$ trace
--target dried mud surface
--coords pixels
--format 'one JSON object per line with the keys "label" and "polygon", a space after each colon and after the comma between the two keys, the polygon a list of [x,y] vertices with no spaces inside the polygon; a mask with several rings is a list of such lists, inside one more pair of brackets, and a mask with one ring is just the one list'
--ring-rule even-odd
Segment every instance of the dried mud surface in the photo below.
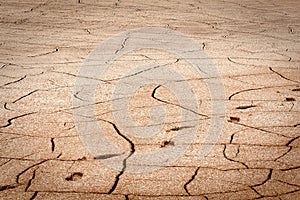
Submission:
{"label": "dried mud surface", "polygon": [[[245,1],[228,0],[224,1],[131,1],[121,0],[104,2],[89,0],[74,1],[42,0],[35,1],[29,0],[19,1],[9,0],[0,2],[1,17],[0,22],[0,162],[0,199],[283,199],[300,199],[300,193],[300,103],[300,4],[296,0],[284,1],[277,0]],[[202,46],[204,52],[211,57],[218,69],[225,88],[226,115],[223,130],[211,153],[204,160],[197,160],[197,149],[204,145],[202,137],[209,125],[210,97],[203,80],[189,71],[182,72],[188,77],[187,82],[195,86],[197,95],[201,101],[200,112],[205,114],[195,140],[181,158],[171,165],[150,173],[134,174],[126,173],[126,163],[121,171],[112,170],[99,161],[117,155],[103,155],[95,159],[86,149],[79,137],[73,117],[73,98],[81,98],[72,90],[80,67],[88,56],[101,42],[118,33],[139,27],[161,27],[178,31],[192,38]],[[102,84],[97,92],[97,119],[110,138],[131,153],[176,145],[169,140],[136,141],[127,136],[113,120],[106,90],[111,90],[110,85]],[[140,120],[139,124],[147,123],[147,108],[154,104],[162,105],[168,108],[173,116],[165,127],[165,134],[174,134],[183,127],[176,127],[178,107],[171,104],[172,94],[157,85],[151,85],[136,95],[130,104],[134,119]],[[115,65],[128,66],[135,62],[146,63],[169,64],[175,67],[186,66],[185,61],[153,50],[146,50],[129,55],[123,60],[119,60]],[[109,71],[106,78],[110,83],[115,84],[121,76],[117,72]]]}

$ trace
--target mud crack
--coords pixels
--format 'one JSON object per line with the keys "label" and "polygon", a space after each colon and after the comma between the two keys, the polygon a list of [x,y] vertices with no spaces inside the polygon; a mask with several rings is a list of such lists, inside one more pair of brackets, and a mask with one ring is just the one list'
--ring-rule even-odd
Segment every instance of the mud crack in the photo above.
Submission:
{"label": "mud crack", "polygon": [[33,114],[37,113],[35,112],[30,112],[32,113],[27,113],[22,115],[11,118],[7,120],[7,124],[2,126],[0,126],[0,128],[5,128],[10,126],[11,124],[12,126],[12,121],[19,118],[27,116]]}
{"label": "mud crack", "polygon": [[124,49],[125,46],[127,41],[129,38],[129,36],[127,36],[123,41],[119,50],[118,48],[115,52],[115,54],[116,54],[123,49]]}
{"label": "mud crack", "polygon": [[14,81],[9,82],[1,86],[1,87],[8,86],[8,85],[16,83],[21,81],[27,77],[27,75],[24,76]]}
{"label": "mud crack", "polygon": [[155,87],[151,95],[151,97],[158,101],[163,103],[168,104],[179,107],[190,112],[194,113],[194,114],[208,118],[210,118],[207,115],[199,113],[195,111],[185,107],[178,104],[177,104],[170,102],[160,99],[155,96],[157,89],[158,89],[163,85],[157,85],[159,86]]}
{"label": "mud crack", "polygon": [[223,155],[225,158],[226,159],[232,162],[238,163],[242,165],[247,169],[249,169],[249,167],[244,163],[240,161],[238,161],[228,157],[226,154],[226,149],[227,147],[225,143],[223,151]]}
{"label": "mud crack", "polygon": [[189,196],[191,196],[190,192],[188,190],[188,188],[187,188],[190,183],[194,180],[197,175],[200,168],[199,166],[195,171],[192,177],[184,184],[184,188],[186,192]]}
{"label": "mud crack", "polygon": [[112,194],[116,188],[120,179],[120,178],[124,173],[126,169],[127,164],[127,160],[134,154],[135,150],[135,146],[134,144],[128,137],[121,133],[117,126],[113,123],[109,121],[103,120],[104,119],[100,120],[108,123],[112,125],[117,134],[129,143],[130,147],[130,151],[128,156],[123,159],[123,166],[121,170],[117,176],[115,177],[115,181],[113,185],[109,191],[108,190],[108,194]]}
{"label": "mud crack", "polygon": [[278,72],[272,69],[272,67],[269,67],[269,70],[276,74],[282,78],[286,80],[291,81],[295,83],[300,83],[299,81],[296,81],[288,78],[284,76]]}
{"label": "mud crack", "polygon": [[33,174],[30,180],[29,180],[25,189],[25,192],[27,192],[30,187],[32,182],[35,178],[36,170],[35,171],[34,169]]}

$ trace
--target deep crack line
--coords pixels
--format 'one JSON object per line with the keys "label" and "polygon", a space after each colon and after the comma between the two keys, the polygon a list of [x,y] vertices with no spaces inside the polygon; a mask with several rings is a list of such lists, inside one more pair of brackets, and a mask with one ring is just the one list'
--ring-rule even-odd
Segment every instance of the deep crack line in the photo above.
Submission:
{"label": "deep crack line", "polygon": [[292,167],[284,169],[279,169],[282,171],[288,171],[298,169],[300,169],[300,166],[294,166],[296,167]]}
{"label": "deep crack line", "polygon": [[112,194],[116,188],[120,179],[120,178],[124,173],[126,169],[127,164],[127,160],[134,154],[135,150],[135,146],[133,142],[127,137],[124,134],[123,135],[115,124],[111,122],[106,120],[100,119],[100,120],[108,123],[112,125],[114,129],[117,133],[120,136],[130,144],[130,148],[131,148],[129,155],[123,160],[123,165],[122,169],[118,175],[116,176],[115,181],[113,185],[109,191],[108,194]]}
{"label": "deep crack line", "polygon": [[47,161],[49,160],[43,160],[39,162],[28,167],[19,173],[16,177],[16,183],[19,184],[19,182],[20,176],[30,169],[41,164],[46,162]]}
{"label": "deep crack line", "polygon": [[190,183],[194,180],[197,175],[200,168],[199,166],[195,171],[192,177],[184,184],[184,188],[186,192],[189,196],[191,196],[190,192],[188,190],[188,188],[187,188]]}
{"label": "deep crack line", "polygon": [[135,152],[134,145],[129,139],[122,134],[121,134],[119,130],[114,123],[113,126],[117,133],[127,141],[130,143],[131,149],[131,150],[129,154],[125,159],[124,157],[123,163],[123,167],[120,173],[116,176],[115,181],[112,187],[109,191],[108,194],[112,194],[115,189],[117,188],[120,178],[124,173],[126,169],[126,166],[128,158],[130,158],[133,154]]}
{"label": "deep crack line", "polygon": [[1,87],[5,86],[16,83],[26,78],[28,76],[26,75],[22,77],[21,78],[11,82],[9,82],[1,86]]}
{"label": "deep crack line", "polygon": [[123,134],[122,134],[114,123],[110,122],[109,122],[113,127],[118,134],[119,135],[129,143],[131,148],[131,153],[134,153],[135,151],[135,146],[133,142],[127,137]]}
{"label": "deep crack line", "polygon": [[9,189],[13,189],[17,187],[16,185],[5,185],[0,187],[0,191],[8,190]]}
{"label": "deep crack line", "polygon": [[39,91],[39,89],[35,89],[37,90],[32,91],[27,94],[20,97],[12,102],[13,103],[15,103],[28,96],[34,93]]}
{"label": "deep crack line", "polygon": [[299,81],[295,81],[288,78],[284,76],[278,72],[272,69],[272,67],[269,67],[269,70],[276,74],[282,78],[286,80],[291,81],[295,83],[300,83]]}
{"label": "deep crack line", "polygon": [[290,147],[288,146],[296,140],[300,138],[300,136],[298,136],[292,139],[285,144],[287,145],[285,146]]}
{"label": "deep crack line", "polygon": [[[13,104],[21,100],[26,97],[31,96],[29,95],[36,93],[34,92],[42,91],[46,91],[48,90],[43,90],[37,89],[33,91],[32,91],[27,94],[20,97],[11,102]],[[3,107],[4,107],[4,109],[8,110],[13,111],[13,110],[7,107],[8,103],[5,103]]]}
{"label": "deep crack line", "polygon": [[33,180],[34,178],[35,180],[36,170],[35,171],[34,169],[33,174],[30,180],[29,180],[27,185],[25,189],[25,192],[27,192],[29,188],[30,187]]}
{"label": "deep crack line", "polygon": [[280,136],[287,138],[292,138],[287,136],[286,136],[282,134],[266,130],[262,128],[256,127],[241,123],[237,122],[233,122],[229,120],[228,122],[231,123],[239,125],[245,127],[257,130],[268,133]]}
{"label": "deep crack line", "polygon": [[227,57],[227,60],[235,64],[245,66],[247,66],[256,67],[260,65],[248,64],[242,63],[235,61],[234,61],[229,57]]}
{"label": "deep crack line", "polygon": [[223,154],[224,158],[232,162],[238,163],[243,165],[243,166],[247,168],[245,169],[249,169],[249,167],[244,163],[240,161],[235,160],[230,158],[226,155],[226,148],[227,148],[226,144],[224,145]]}
{"label": "deep crack line", "polygon": [[254,192],[260,196],[260,198],[264,197],[265,196],[261,194],[254,188],[257,187],[261,186],[263,185],[269,181],[272,177],[273,169],[270,169],[269,173],[266,179],[262,182],[261,183],[249,186]]}
{"label": "deep crack line", "polygon": [[270,169],[267,177],[264,181],[258,184],[253,185],[250,187],[257,187],[263,185],[269,181],[272,177],[273,169]]}
{"label": "deep crack line", "polygon": [[195,111],[188,108],[186,108],[180,105],[174,103],[159,99],[160,98],[155,97],[156,90],[162,86],[163,85],[157,85],[159,86],[155,87],[151,95],[151,97],[158,101],[162,102],[163,103],[173,105],[179,107],[183,109],[191,112],[197,115],[202,116],[208,118],[210,118],[207,115],[199,113]]}
{"label": "deep crack line", "polygon": [[38,193],[36,190],[32,196],[31,196],[30,200],[34,200],[36,197]]}
{"label": "deep crack line", "polygon": [[0,126],[0,128],[5,128],[11,125],[12,125],[12,121],[19,118],[27,116],[33,114],[38,113],[36,112],[30,112],[32,113],[27,113],[22,115],[11,118],[7,120],[7,124],[2,126]]}
{"label": "deep crack line", "polygon": [[123,41],[119,50],[118,48],[115,52],[115,54],[116,54],[123,49],[124,49],[125,46],[127,41],[129,38],[129,36],[127,36]]}
{"label": "deep crack line", "polygon": [[51,138],[50,142],[51,140],[51,151],[54,152],[55,150],[55,145],[54,138]]}
{"label": "deep crack line", "polygon": [[288,154],[292,149],[291,145],[290,147],[289,145],[289,149],[284,153],[275,159],[274,161],[276,161]]}
{"label": "deep crack line", "polygon": [[120,178],[124,173],[126,169],[126,164],[127,160],[133,153],[132,151],[123,161],[123,167],[119,174],[116,176],[115,181],[112,187],[109,191],[108,194],[112,194],[116,188],[120,179]]}
{"label": "deep crack line", "polygon": [[251,91],[264,89],[267,87],[261,87],[257,88],[254,88],[242,90],[238,91],[234,93],[229,96],[228,100],[231,100],[233,96],[237,95],[241,93]]}
{"label": "deep crack line", "polygon": [[249,128],[244,128],[242,129],[237,131],[233,133],[232,134],[230,137],[229,145],[230,144],[232,144],[235,136],[237,134],[248,129]]}
{"label": "deep crack line", "polygon": [[248,187],[258,195],[261,197],[257,198],[255,199],[258,199],[265,197],[257,191],[253,186],[250,186]]}
{"label": "deep crack line", "polygon": [[229,96],[228,100],[232,100],[232,97],[241,93],[245,92],[258,90],[269,89],[282,87],[293,86],[291,85],[285,85],[281,86],[267,86],[263,87],[253,88],[248,89],[240,90],[234,93]]}
{"label": "deep crack line", "polygon": [[1,167],[10,162],[12,159],[9,159],[9,160],[1,164],[0,167]]}
{"label": "deep crack line", "polygon": [[80,100],[81,101],[86,101],[78,96],[80,92],[79,91],[74,94],[73,95],[75,98]]}

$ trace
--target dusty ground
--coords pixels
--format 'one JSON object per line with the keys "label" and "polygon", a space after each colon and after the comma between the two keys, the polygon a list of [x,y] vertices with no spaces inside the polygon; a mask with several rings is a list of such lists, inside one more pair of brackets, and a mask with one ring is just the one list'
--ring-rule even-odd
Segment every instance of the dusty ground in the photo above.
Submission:
{"label": "dusty ground", "polygon": [[[0,149],[0,199],[181,199],[300,199],[300,178],[299,174],[300,158],[300,104],[300,3],[296,0],[282,1],[278,0],[242,1],[180,1],[108,1],[104,2],[87,0],[75,1],[9,0],[0,2],[1,24],[0,47]],[[177,131],[176,127],[181,120],[177,117],[179,107],[159,101],[150,95],[156,87],[156,98],[177,102],[173,94],[155,85],[148,85],[132,97],[130,107],[134,119],[141,125],[148,125],[148,107],[154,104],[165,106],[169,113],[164,126],[164,133],[150,141],[134,139],[113,121],[109,92],[118,81],[118,77],[132,65],[154,62],[159,65],[170,63],[187,77],[186,81],[195,88],[194,92],[201,103],[199,111],[208,115],[199,121],[200,126],[196,138],[180,158],[175,162],[156,171],[135,174],[126,172],[126,166],[121,170],[113,170],[100,161],[106,156],[97,158],[88,151],[80,138],[73,116],[73,98],[81,97],[73,89],[80,67],[88,56],[101,42],[118,33],[139,27],[162,27],[180,32],[196,40],[217,67],[225,88],[226,115],[222,116],[225,124],[212,152],[204,159],[198,160],[198,149],[205,144],[203,138],[210,123],[210,98],[204,80],[194,74],[184,60],[153,50],[138,52],[114,63],[118,71],[111,70],[106,75],[111,85],[100,84],[96,96],[98,103],[96,107],[97,120],[109,138],[126,151],[146,152],[174,145],[171,140]]]}

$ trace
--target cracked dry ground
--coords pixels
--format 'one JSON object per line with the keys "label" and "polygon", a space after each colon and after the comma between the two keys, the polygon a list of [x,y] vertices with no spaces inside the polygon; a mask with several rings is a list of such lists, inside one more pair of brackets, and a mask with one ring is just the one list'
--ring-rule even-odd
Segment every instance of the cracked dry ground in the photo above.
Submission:
{"label": "cracked dry ground", "polygon": [[[89,0],[73,1],[44,0],[0,1],[1,18],[0,53],[0,149],[0,199],[300,199],[300,128],[299,105],[300,93],[300,5],[298,0],[281,1],[277,0],[245,1],[239,2],[235,0],[217,1],[149,1],[131,1],[123,0],[102,2]],[[162,86],[153,84],[141,88],[130,99],[129,108],[133,119],[140,125],[147,125],[149,121],[149,108],[155,104],[165,107],[167,117],[164,122],[162,132],[155,138],[145,140],[133,138],[114,121],[110,93],[126,71],[134,67],[149,64],[176,69],[186,78],[182,81],[191,85],[199,101],[199,112],[204,114],[199,122],[197,137],[177,161],[156,171],[135,174],[126,172],[126,159],[122,171],[113,170],[105,165],[100,160],[107,160],[116,155],[99,155],[96,160],[86,149],[78,134],[73,116],[73,98],[80,99],[80,93],[72,91],[80,67],[91,51],[108,38],[123,31],[142,27],[161,27],[178,31],[194,39],[214,62],[221,76],[225,89],[226,114],[222,117],[225,123],[219,138],[210,153],[202,160],[198,159],[199,150],[205,143],[204,138],[211,121],[210,111],[211,99],[204,79],[197,74],[185,60],[175,55],[155,49],[143,49],[129,53],[114,63],[105,76],[106,82],[100,82],[96,92],[97,102],[95,106],[97,120],[109,139],[128,153],[145,153],[157,149],[176,146],[172,139],[180,129],[190,127],[180,127],[179,111],[174,94]],[[120,42],[120,48],[127,44]]]}

